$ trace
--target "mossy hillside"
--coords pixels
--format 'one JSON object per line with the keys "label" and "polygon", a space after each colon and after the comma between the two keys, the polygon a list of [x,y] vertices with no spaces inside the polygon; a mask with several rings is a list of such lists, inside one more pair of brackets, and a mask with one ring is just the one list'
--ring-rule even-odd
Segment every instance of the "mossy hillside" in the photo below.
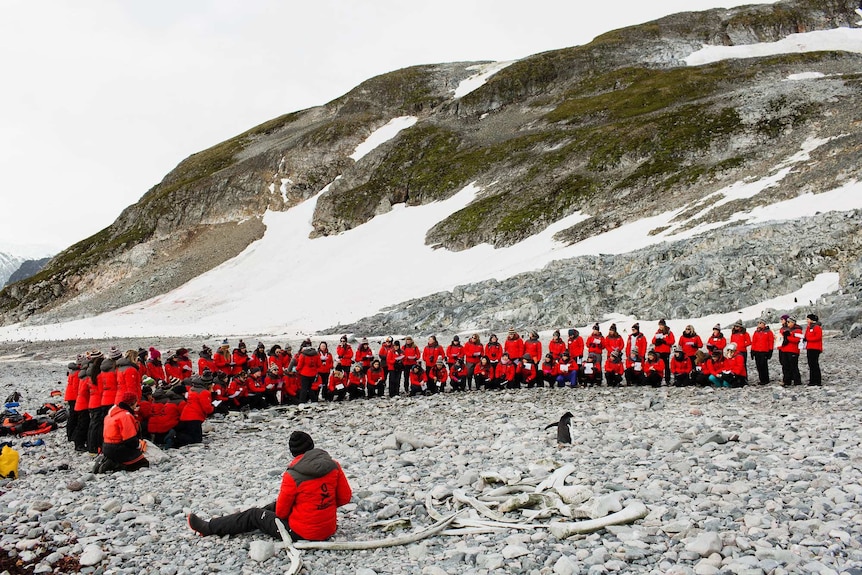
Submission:
{"label": "mossy hillside", "polygon": [[550,122],[563,122],[575,125],[600,121],[617,121],[639,116],[713,96],[724,86],[752,78],[756,74],[753,69],[744,69],[722,62],[706,66],[658,70],[640,67],[630,67],[586,78],[566,93],[563,102],[544,117]]}
{"label": "mossy hillside", "polygon": [[344,107],[351,109],[357,106],[364,109],[369,105],[377,110],[386,109],[408,114],[413,114],[433,107],[446,100],[446,95],[435,90],[433,80],[436,67],[423,65],[405,68],[374,77],[364,82],[343,96],[331,102],[328,106],[337,108]]}
{"label": "mossy hillside", "polygon": [[294,122],[301,116],[302,112],[287,114],[261,124],[237,136],[190,156],[182,162],[157,185],[150,189],[141,199],[137,206],[142,209],[152,209],[165,208],[171,205],[170,197],[174,192],[218,173],[236,164],[238,155],[257,138],[270,135]]}
{"label": "mossy hillside", "polygon": [[401,132],[393,141],[365,183],[353,188],[325,195],[320,201],[329,206],[349,228],[370,220],[384,196],[391,203],[404,203],[418,205],[447,198],[467,184],[500,163],[511,165],[530,161],[533,155],[529,150],[539,143],[549,140],[555,143],[559,135],[527,135],[486,147],[471,145],[457,133],[440,126],[425,122]]}
{"label": "mossy hillside", "polygon": [[497,246],[513,245],[525,237],[539,232],[550,224],[575,211],[580,207],[600,189],[600,184],[584,174],[568,174],[555,181],[548,182],[542,187],[516,187],[499,194],[490,195],[479,199],[452,214],[429,231],[427,239],[428,243],[440,243],[454,249],[465,249],[481,243],[491,243]]}
{"label": "mossy hillside", "polygon": [[299,139],[299,145],[304,148],[327,147],[333,146],[344,140],[355,136],[370,126],[381,123],[384,117],[379,114],[371,111],[360,112],[362,113],[341,114],[325,122],[304,134]]}

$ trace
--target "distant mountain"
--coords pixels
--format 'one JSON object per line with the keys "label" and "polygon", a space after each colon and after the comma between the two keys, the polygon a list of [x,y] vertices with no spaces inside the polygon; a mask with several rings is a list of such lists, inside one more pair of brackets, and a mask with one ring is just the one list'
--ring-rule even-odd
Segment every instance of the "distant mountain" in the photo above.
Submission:
{"label": "distant mountain", "polygon": [[5,285],[9,279],[19,268],[24,260],[24,259],[18,256],[0,252],[0,285]]}
{"label": "distant mountain", "polygon": [[15,272],[7,279],[6,284],[10,284],[28,279],[39,272],[47,263],[52,258],[48,257],[38,259],[29,259],[23,261]]}
{"label": "distant mountain", "polygon": [[[284,115],[185,159],[110,226],[55,256],[41,272],[0,292],[2,322],[46,322],[98,314],[169,292],[235,257],[268,232],[263,214],[289,210],[316,196],[308,234],[291,245],[278,245],[270,259],[287,252],[293,259],[273,282],[285,282],[283,314],[291,314],[298,281],[292,274],[317,240],[357,229],[400,206],[422,206],[447,200],[474,182],[477,195],[424,228],[425,247],[462,252],[486,244],[498,248],[513,247],[554,227],[554,240],[572,247],[678,208],[682,211],[637,234],[597,242],[593,254],[633,251],[673,230],[674,242],[722,226],[739,226],[736,213],[792,200],[805,193],[822,194],[862,179],[862,58],[858,36],[819,51],[791,54],[801,45],[821,46],[821,35],[794,41],[791,35],[856,31],[858,0],[789,0],[771,4],[679,14],[604,34],[587,45],[537,54],[508,65],[468,62],[411,67],[375,77],[326,105]],[[794,289],[824,269],[838,272],[846,289],[862,252],[858,231],[822,218],[801,230],[779,225],[738,240],[738,250],[722,259],[720,282],[710,278],[716,268],[694,260],[661,281],[674,282],[672,290],[654,289],[648,276],[639,297],[649,298],[653,309],[678,309],[667,294],[687,293],[699,301],[718,289],[733,295],[723,306],[743,307],[754,292],[763,297]],[[343,253],[344,258],[366,257],[372,268],[361,276],[341,279],[351,289],[381,290],[378,281],[393,286],[390,304],[406,299],[397,289],[399,274],[434,274],[434,270],[410,268],[410,254],[399,253],[397,236],[384,245],[366,246],[367,254]],[[608,269],[598,260],[590,268],[552,267],[566,281],[569,273],[594,274],[612,291],[617,276],[645,271],[623,262]],[[557,326],[573,319],[573,308],[603,314],[601,304],[614,298],[572,289],[570,310],[541,320]],[[360,153],[358,146],[393,120],[402,128],[389,139]],[[448,309],[423,316],[423,329],[439,324],[457,328]],[[742,48],[756,44],[767,48],[709,58],[702,47]],[[663,270],[661,252],[638,264]],[[341,264],[335,260],[314,261],[321,274]],[[795,241],[771,242],[772,235],[785,233]],[[759,281],[757,291],[731,280]],[[243,277],[253,285],[257,270],[243,270]],[[754,193],[742,193],[751,182],[763,182]],[[577,277],[578,285],[593,286],[593,278]],[[559,293],[567,283],[546,282]],[[792,275],[793,285],[773,279]],[[506,322],[507,309],[493,316]],[[532,293],[535,306],[546,296]],[[257,304],[270,311],[274,301]]]}

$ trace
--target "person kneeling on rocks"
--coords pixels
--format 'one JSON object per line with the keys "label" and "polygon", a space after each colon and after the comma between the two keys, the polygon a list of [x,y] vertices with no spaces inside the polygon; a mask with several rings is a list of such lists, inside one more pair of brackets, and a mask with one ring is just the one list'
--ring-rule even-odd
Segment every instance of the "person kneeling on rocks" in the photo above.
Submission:
{"label": "person kneeling on rocks", "polygon": [[241,534],[258,529],[280,540],[278,521],[286,521],[291,539],[326,540],[335,533],[337,526],[336,508],[348,503],[352,496],[352,491],[339,463],[331,458],[326,451],[314,448],[313,440],[306,432],[294,431],[289,438],[289,449],[294,458],[283,475],[277,501],[262,508],[251,508],[241,512],[204,521],[193,513],[188,515],[188,525],[201,536]]}
{"label": "person kneeling on rocks", "polygon": [[[139,425],[135,416],[135,411],[138,402],[134,393],[128,392],[122,396],[120,403],[111,407],[104,420],[102,453],[107,460],[116,464],[115,469],[121,469],[127,471],[134,471],[143,467],[149,467],[149,463],[143,454],[146,450],[146,442],[139,438],[140,432]],[[99,471],[106,470],[110,466],[106,466]]]}

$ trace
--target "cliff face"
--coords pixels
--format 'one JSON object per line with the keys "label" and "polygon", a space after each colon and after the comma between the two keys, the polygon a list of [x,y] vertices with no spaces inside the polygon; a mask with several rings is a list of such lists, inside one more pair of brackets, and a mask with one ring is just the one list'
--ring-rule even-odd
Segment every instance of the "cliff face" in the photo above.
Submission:
{"label": "cliff face", "polygon": [[[857,2],[796,0],[767,5],[682,14],[601,35],[588,45],[538,54],[509,65],[467,96],[454,98],[455,87],[474,72],[475,62],[412,67],[373,78],[326,105],[281,116],[186,159],[104,230],[57,255],[41,272],[0,292],[1,321],[52,320],[95,313],[161,294],[233,257],[265,232],[261,216],[268,210],[285,210],[331,185],[318,201],[311,236],[324,236],[350,229],[401,203],[417,205],[448,197],[473,180],[482,184],[484,196],[440,222],[427,235],[427,243],[458,251],[482,243],[512,245],[579,209],[593,216],[587,222],[559,233],[559,239],[574,242],[665,209],[670,204],[684,205],[744,178],[767,173],[779,158],[789,156],[809,137],[835,138],[819,151],[819,161],[805,165],[751,202],[770,202],[806,191],[827,190],[860,176],[860,56],[840,51],[725,61],[689,67],[681,60],[705,44],[734,45],[775,41],[794,33],[855,26]],[[417,123],[357,162],[349,156],[371,132],[399,116],[416,116]],[[822,75],[814,80],[787,82],[787,76],[812,68]],[[732,202],[708,217],[739,207]]]}

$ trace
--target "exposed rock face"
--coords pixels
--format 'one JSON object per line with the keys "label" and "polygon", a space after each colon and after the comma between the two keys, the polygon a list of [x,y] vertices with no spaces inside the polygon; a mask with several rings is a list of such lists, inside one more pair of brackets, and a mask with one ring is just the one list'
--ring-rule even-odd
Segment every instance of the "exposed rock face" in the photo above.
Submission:
{"label": "exposed rock face", "polygon": [[[602,35],[588,45],[538,54],[503,69],[480,88],[456,100],[452,91],[473,72],[469,63],[416,66],[370,79],[344,96],[325,105],[279,117],[184,160],[109,227],[60,253],[39,273],[0,292],[0,319],[7,324],[39,314],[38,322],[80,316],[139,301],[167,291],[234,256],[263,233],[262,217],[266,210],[286,210],[331,185],[319,199],[313,221],[313,237],[334,234],[355,227],[401,203],[417,205],[449,197],[471,181],[480,183],[484,195],[430,229],[426,242],[458,251],[481,243],[508,246],[579,210],[594,216],[589,225],[562,231],[559,238],[569,243],[661,211],[671,204],[687,204],[740,179],[766,173],[810,137],[833,138],[810,163],[752,201],[766,203],[807,191],[824,191],[861,176],[859,119],[862,97],[858,76],[862,55],[830,52],[751,59],[688,67],[681,60],[706,43],[731,45],[780,39],[792,33],[856,25],[857,1],[792,0],[775,4],[680,14]],[[415,115],[417,123],[357,162],[349,157],[359,143],[394,117]],[[790,73],[818,71],[823,77],[795,82],[784,81]],[[740,206],[730,203],[708,216],[715,219]]]}

